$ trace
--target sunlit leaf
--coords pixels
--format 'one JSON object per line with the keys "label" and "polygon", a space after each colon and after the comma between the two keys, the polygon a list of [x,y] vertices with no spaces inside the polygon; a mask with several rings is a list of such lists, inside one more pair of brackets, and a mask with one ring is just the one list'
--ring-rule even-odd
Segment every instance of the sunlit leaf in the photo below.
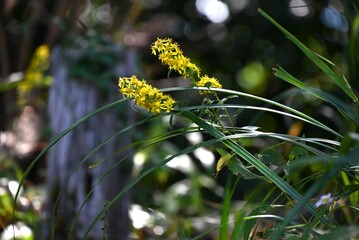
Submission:
{"label": "sunlit leaf", "polygon": [[321,60],[325,57],[318,57],[318,55],[308,48],[300,41],[293,35],[284,28],[272,18],[262,10],[258,9],[259,13],[263,16],[279,29],[279,30],[285,34],[288,39],[294,43],[306,56],[326,74],[334,83],[338,86],[354,101],[358,101],[358,98],[345,78],[342,77],[337,74],[329,67],[327,63],[329,61],[325,61]]}
{"label": "sunlit leaf", "polygon": [[225,167],[227,163],[233,156],[233,155],[228,153],[228,154],[225,155],[221,157],[217,163],[216,167],[216,171],[215,176],[217,176],[219,172],[223,169],[224,165]]}

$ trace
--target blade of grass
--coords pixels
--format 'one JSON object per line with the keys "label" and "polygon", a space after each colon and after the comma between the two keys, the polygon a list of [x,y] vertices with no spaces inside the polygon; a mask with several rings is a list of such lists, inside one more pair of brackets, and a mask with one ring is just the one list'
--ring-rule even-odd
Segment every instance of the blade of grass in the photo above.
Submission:
{"label": "blade of grass", "polygon": [[235,217],[234,228],[232,234],[231,239],[235,240],[236,239],[243,239],[244,225],[245,221],[244,220],[245,212],[241,209],[236,213]]}
{"label": "blade of grass", "polygon": [[[135,152],[131,152],[124,156],[118,161],[107,171],[103,174],[97,182],[93,185],[92,189],[88,192],[76,213],[74,220],[72,222],[69,234],[67,240],[72,239],[72,232],[74,231],[75,225],[85,205],[92,193],[95,189],[108,174],[127,159],[133,154],[154,145],[162,142],[171,138],[181,135],[183,135],[184,129],[178,129],[170,132],[166,134],[162,134],[151,138],[146,140],[143,140],[132,143],[129,147],[127,146],[120,150],[115,153],[119,153],[135,146],[144,145],[137,148]],[[84,164],[87,159],[88,161],[90,154],[91,156],[94,152],[93,150],[89,155],[85,157],[72,173],[66,178],[68,179],[77,171],[80,166]],[[124,133],[127,128],[124,129],[115,134],[116,136],[120,133]],[[53,215],[54,217],[57,204],[54,204]],[[144,122],[144,120],[133,125],[137,126],[139,123]],[[61,193],[60,193],[56,202],[57,202]]]}
{"label": "blade of grass", "polygon": [[308,85],[296,78],[279,66],[278,68],[274,68],[274,75],[283,80],[294,85],[295,86],[305,91],[322,100],[327,102],[337,108],[341,114],[342,114],[347,118],[349,118],[358,125],[359,125],[359,114],[353,109],[339,99],[332,95],[314,88]]}
{"label": "blade of grass", "polygon": [[[359,38],[358,34],[359,30],[359,12],[358,14],[357,12],[352,21],[349,37],[348,47],[349,49],[348,53],[349,55],[349,74],[350,79],[358,79],[359,77],[359,68],[358,70],[359,62],[359,46],[358,44]],[[358,87],[358,83],[356,83],[356,87]]]}
{"label": "blade of grass", "polygon": [[206,239],[205,237],[210,233],[218,229],[220,226],[216,226],[216,227],[211,228],[195,237],[190,240],[197,240]]}
{"label": "blade of grass", "polygon": [[296,115],[281,111],[275,110],[270,108],[244,105],[240,105],[232,104],[231,105],[227,104],[220,105],[216,104],[212,104],[210,105],[201,105],[185,107],[180,109],[182,111],[188,111],[202,109],[214,109],[219,108],[217,109],[225,108],[246,109],[262,111],[266,112],[270,112],[297,119],[310,124],[316,126],[332,133],[336,135],[338,134],[333,130],[323,124],[319,122],[315,121],[314,122]]}
{"label": "blade of grass", "polygon": [[328,77],[348,95],[353,101],[357,102],[358,100],[357,96],[356,96],[348,82],[347,82],[345,78],[341,77],[340,77],[329,67],[325,61],[324,61],[308,48],[293,35],[284,28],[272,18],[262,10],[258,9],[259,13],[268,20],[274,25],[282,32],[286,35],[286,37],[294,43],[305,55],[325,73]]}
{"label": "blade of grass", "polygon": [[229,231],[229,225],[230,221],[229,216],[230,218],[231,200],[232,198],[240,178],[238,176],[235,181],[235,182],[232,187],[231,184],[233,176],[233,175],[229,175],[227,178],[227,182],[226,184],[223,202],[222,207],[221,220],[220,235],[220,239],[229,239],[230,234]]}
{"label": "blade of grass", "polygon": [[335,230],[322,236],[319,240],[329,240],[348,239],[358,239],[359,235],[359,227],[354,225],[350,226],[344,226],[336,228]]}
{"label": "blade of grass", "polygon": [[[253,216],[256,216],[261,213],[266,211],[270,206],[268,205],[262,205],[254,209],[244,218],[245,220],[243,228],[243,239],[250,239],[250,237],[251,233],[255,232],[254,229],[253,229],[257,221],[257,218]],[[253,239],[253,235],[254,235],[253,233],[252,237]]]}
{"label": "blade of grass", "polygon": [[[301,202],[303,198],[295,189],[281,178],[274,172],[245,149],[239,145],[231,139],[227,139],[225,140],[221,140],[221,142],[253,166],[267,178],[277,186],[284,192],[299,202]],[[182,116],[190,120],[196,124],[217,139],[221,139],[226,136],[220,131],[202,119],[198,117],[191,112],[186,111],[181,113],[181,117]],[[319,213],[311,204],[306,201],[303,204],[307,209],[310,212],[315,216],[319,218],[324,225],[329,226],[327,220],[322,216]]]}
{"label": "blade of grass", "polygon": [[229,94],[232,95],[236,95],[246,97],[253,99],[273,105],[292,113],[311,122],[319,127],[341,138],[343,138],[343,136],[327,126],[311,117],[293,108],[289,107],[285,105],[271,100],[254,95],[228,89],[209,88],[201,87],[174,87],[176,88],[171,88],[161,89],[162,92],[179,91],[193,91],[208,90],[216,92]]}
{"label": "blade of grass", "polygon": [[[62,138],[75,128],[92,117],[99,113],[109,109],[115,106],[128,101],[128,99],[121,99],[116,101],[115,101],[97,109],[91,113],[83,117],[77,121],[54,138],[37,156],[26,169],[21,179],[20,178],[19,186],[16,192],[14,199],[14,206],[16,206],[16,203],[19,197],[20,190],[29,174],[33,169],[37,163],[41,158],[43,156],[47,153],[50,148],[54,145]],[[13,212],[13,217],[12,215],[13,221],[15,215],[16,207],[14,207]]]}
{"label": "blade of grass", "polygon": [[[128,150],[140,145],[144,145],[136,149],[136,153],[146,148],[155,144],[171,138],[176,136],[183,135],[184,129],[180,129],[174,130],[168,133],[159,135],[146,140],[137,141],[132,143],[128,146],[126,146],[116,152],[115,154]],[[83,208],[95,189],[108,174],[118,166],[123,163],[123,161],[130,157],[135,152],[132,152],[127,154],[115,163],[110,169],[106,171],[94,185],[84,198],[84,199],[79,208],[76,212],[76,216],[72,222],[69,233],[67,239],[71,239],[77,220],[81,213]],[[67,177],[66,184],[75,172],[89,160],[91,156],[107,143],[111,140],[120,135],[125,133],[129,130],[137,126],[148,122],[154,118],[152,116],[137,122],[134,124],[126,127],[122,129],[106,139],[88,154],[71,172]],[[59,198],[61,194],[65,187],[62,187],[55,202],[53,209],[52,216],[52,222],[54,222],[55,211],[58,204]],[[107,158],[105,156],[104,160]]]}
{"label": "blade of grass", "polygon": [[[347,164],[348,161],[357,157],[359,153],[359,149],[357,148],[348,156],[343,157],[333,165],[328,172],[327,172],[314,184],[310,187],[304,195],[302,199],[298,201],[298,202],[289,212],[282,223],[278,228],[273,237],[273,239],[279,239],[286,226],[292,221],[301,208],[305,206],[310,199],[331,179],[341,171],[343,167]],[[314,215],[322,222],[323,216],[319,214]],[[325,225],[330,228],[330,225]]]}
{"label": "blade of grass", "polygon": [[229,218],[230,212],[231,194],[231,185],[232,175],[230,175],[227,177],[227,181],[225,189],[223,203],[222,202],[221,220],[220,235],[220,239],[229,239]]}
{"label": "blade of grass", "polygon": [[163,166],[168,162],[177,157],[181,155],[190,153],[192,152],[199,147],[203,147],[211,145],[218,142],[220,140],[216,139],[212,139],[206,141],[199,144],[194,145],[180,151],[161,161],[148,168],[135,178],[131,180],[131,182],[124,187],[103,209],[103,210],[99,212],[95,219],[92,220],[92,222],[88,228],[85,232],[81,239],[86,239],[91,230],[97,222],[98,222],[105,212],[109,210],[122,196],[123,195],[136,185],[140,180],[149,174],[155,171],[159,168]]}
{"label": "blade of grass", "polygon": [[[283,232],[287,225],[294,219],[297,214],[318,191],[326,184],[326,182],[333,178],[342,168],[345,164],[345,161],[338,161],[329,171],[324,174],[322,178],[319,179],[316,183],[312,185],[304,195],[302,199],[298,201],[298,202],[289,212],[282,223],[278,228],[272,237],[272,239],[280,239]],[[324,214],[322,212],[322,216],[318,211],[317,213],[319,214],[313,215],[317,218],[323,223],[322,219],[324,218]],[[331,227],[328,224],[327,227]]]}

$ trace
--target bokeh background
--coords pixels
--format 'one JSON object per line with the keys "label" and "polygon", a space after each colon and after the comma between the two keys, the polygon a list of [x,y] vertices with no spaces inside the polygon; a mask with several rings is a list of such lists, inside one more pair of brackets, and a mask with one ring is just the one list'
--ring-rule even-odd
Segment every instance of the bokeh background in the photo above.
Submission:
{"label": "bokeh background", "polygon": [[[300,79],[330,91],[336,91],[319,70],[277,29],[258,13],[258,8],[262,9],[312,50],[330,60],[350,79],[353,86],[358,87],[358,70],[353,51],[350,32],[352,19],[357,12],[355,1],[345,1],[275,0],[271,1],[249,0],[124,0],[120,1],[90,0],[85,1],[55,0],[5,0],[0,2],[0,216],[1,239],[11,239],[8,234],[12,221],[13,198],[22,175],[26,169],[54,136],[82,116],[107,103],[122,98],[117,91],[117,77],[136,74],[158,87],[186,86],[190,83],[169,72],[151,53],[150,46],[157,38],[172,38],[179,43],[185,55],[200,67],[203,73],[217,78],[225,88],[242,91],[283,102],[337,129],[345,128],[341,122],[336,121],[332,111],[320,101],[293,94],[293,88],[272,75],[272,68],[279,65]],[[116,236],[110,235],[109,239],[171,239],[182,239],[196,236],[212,227],[218,226],[225,185],[231,173],[224,169],[216,178],[212,178],[219,155],[213,149],[200,148],[191,154],[179,157],[144,178],[132,189],[123,213],[130,209],[130,221],[124,225],[129,235]],[[51,179],[51,162],[45,154],[37,163],[25,180],[19,201],[20,209],[16,215],[15,224],[19,233],[30,237],[22,239],[45,239],[44,226],[50,212],[47,201],[51,198],[48,191],[61,177]],[[181,137],[132,153],[128,159],[132,164],[126,168],[130,175],[117,173],[119,181],[125,183],[151,165],[191,144],[203,141],[206,137],[198,133]],[[237,126],[256,125],[264,131],[286,133],[291,129],[295,133],[317,136],[322,133],[280,117],[267,114],[257,115],[249,111],[241,114],[235,118]],[[169,131],[168,119],[159,119],[135,129],[126,135],[128,142],[137,142]],[[111,117],[104,117],[101,121],[111,120],[117,124],[113,129],[107,129],[108,133],[146,117],[145,113],[129,106],[115,110]],[[233,204],[241,205],[259,182],[248,180],[241,180],[236,190]],[[77,159],[64,161],[68,166],[56,170],[67,175],[74,166],[71,162],[79,161],[99,143],[94,142],[76,149],[81,152]],[[78,131],[79,139],[104,139],[100,135],[102,122],[94,122],[95,133],[91,133],[91,127]],[[63,98],[70,98],[68,110],[62,111],[62,102],[55,100],[49,100],[55,91],[65,91]],[[76,176],[76,180],[85,181],[83,188],[91,187],[94,176],[86,170],[83,175]],[[242,143],[255,151],[256,147],[267,143],[258,141]],[[217,239],[215,230],[202,239]],[[99,168],[105,168],[96,158],[92,164]],[[103,204],[102,200],[96,204],[100,210]],[[61,75],[61,68],[66,69],[65,77]],[[65,223],[63,227],[59,232],[67,232]],[[77,110],[76,105],[88,110]],[[112,151],[121,147],[115,144]]]}

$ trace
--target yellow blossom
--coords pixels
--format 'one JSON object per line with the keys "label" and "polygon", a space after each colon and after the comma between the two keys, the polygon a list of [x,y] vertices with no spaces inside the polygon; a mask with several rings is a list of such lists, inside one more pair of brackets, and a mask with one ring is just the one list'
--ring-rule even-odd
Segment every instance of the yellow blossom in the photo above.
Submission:
{"label": "yellow blossom", "polygon": [[125,98],[134,98],[135,104],[141,107],[145,108],[150,112],[156,114],[163,112],[171,112],[174,108],[175,100],[171,96],[164,94],[154,87],[148,84],[147,84],[145,80],[140,80],[135,76],[131,76],[130,78],[122,77],[119,80],[119,90]]}
{"label": "yellow blossom", "polygon": [[[213,77],[209,77],[206,75],[202,77],[201,77],[199,82],[196,83],[196,86],[199,87],[217,88],[222,88],[222,86],[218,81],[217,79]],[[208,93],[210,93],[210,91],[200,91],[201,94]]]}
{"label": "yellow blossom", "polygon": [[[195,74],[199,79],[200,73],[200,68],[193,64],[189,58],[184,56],[182,51],[179,46],[178,43],[174,42],[171,38],[167,38],[163,39],[158,38],[151,46],[152,54],[157,55],[162,64],[167,65],[171,71],[172,70],[176,71],[185,77],[187,77],[191,74]],[[190,70],[190,73],[187,71]]]}
{"label": "yellow blossom", "polygon": [[35,89],[39,87],[50,86],[52,79],[47,73],[49,67],[50,61],[50,48],[46,45],[42,45],[37,48],[25,73],[24,80],[19,84],[17,89],[18,93],[18,104],[21,106],[41,100],[40,98],[35,95],[32,95],[31,92]]}

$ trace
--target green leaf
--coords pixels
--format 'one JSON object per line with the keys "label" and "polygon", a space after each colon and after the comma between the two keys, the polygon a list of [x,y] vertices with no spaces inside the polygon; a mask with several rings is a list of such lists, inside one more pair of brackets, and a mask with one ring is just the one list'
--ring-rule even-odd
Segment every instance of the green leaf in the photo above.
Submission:
{"label": "green leaf", "polygon": [[347,82],[345,78],[342,77],[337,74],[328,66],[327,62],[322,60],[325,57],[318,57],[318,55],[308,48],[293,35],[284,28],[272,18],[262,10],[258,9],[259,13],[272,23],[274,25],[288,37],[288,39],[292,41],[307,57],[325,73],[328,77],[348,95],[353,101],[357,102],[358,100],[357,96],[356,96],[348,82]]}
{"label": "green leaf", "polygon": [[244,210],[240,209],[235,215],[235,219],[234,228],[232,234],[232,239],[243,239],[242,237],[244,230],[244,222],[245,224],[244,218],[245,214]]}
{"label": "green leaf", "polygon": [[359,135],[357,133],[353,133],[349,132],[348,134],[344,136],[343,141],[342,139],[339,151],[343,155],[348,153],[351,149],[357,145],[359,140]]}
{"label": "green leaf", "polygon": [[[143,178],[149,174],[157,170],[176,157],[193,152],[193,151],[199,147],[199,146],[194,145],[180,151],[170,156],[163,160],[143,170],[139,175],[134,178],[110,201],[108,205],[107,205],[99,212],[95,218],[96,219],[91,219],[92,223],[90,225],[86,230],[81,239],[87,239],[88,235],[95,225],[100,219],[107,210],[108,212],[110,208],[126,193]],[[212,139],[201,143],[200,146],[204,147],[207,146],[212,145],[218,141],[217,139]],[[209,230],[208,232],[212,231],[213,230]]]}
{"label": "green leaf", "polygon": [[342,188],[340,192],[340,195],[335,196],[338,198],[342,197],[346,197],[351,194],[355,192],[359,191],[359,184],[349,184],[351,185],[347,185]]}
{"label": "green leaf", "polygon": [[[358,33],[359,31],[359,13],[358,11],[351,22],[351,28],[349,32],[348,51],[347,51],[349,59],[348,61],[349,65],[349,75],[350,79],[358,79],[359,75],[359,68],[358,70],[359,62],[359,43],[358,45],[359,39]],[[355,86],[358,86],[358,82],[357,85]]]}
{"label": "green leaf", "polygon": [[306,157],[309,155],[307,150],[302,147],[296,146],[294,146],[291,150],[290,154],[289,155],[289,160],[293,161],[296,160]]}
{"label": "green leaf", "polygon": [[303,206],[308,209],[308,211],[318,218],[323,224],[327,226],[329,225],[327,221],[318,211],[314,206],[304,199],[302,195],[295,189],[289,184],[285,181],[266,165],[260,161],[249,152],[234,141],[234,140],[226,138],[226,137],[221,131],[217,129],[212,125],[201,119],[192,113],[193,112],[186,111],[181,113],[181,117],[182,116],[190,120],[196,124],[210,134],[215,138],[221,141],[226,147],[230,148],[233,152],[246,161],[254,167],[261,173],[270,181],[274,183],[275,185],[294,199],[299,202],[298,206],[302,207]]}
{"label": "green leaf", "polygon": [[245,179],[263,179],[263,177],[253,173],[246,167],[243,164],[236,156],[235,158],[231,158],[226,164],[227,166],[233,174],[237,176],[241,176]]}
{"label": "green leaf", "polygon": [[90,169],[91,169],[97,166],[102,163],[105,159],[103,159],[105,158],[101,159],[95,162],[88,167]]}
{"label": "green leaf", "polygon": [[238,96],[236,95],[231,95],[229,96],[224,98],[219,101],[220,104],[222,104],[231,99],[238,98]]}
{"label": "green leaf", "polygon": [[0,80],[0,93],[3,92],[5,92],[16,88],[24,81],[23,76],[21,73],[19,76],[15,76],[19,78],[14,79],[10,79]]}
{"label": "green leaf", "polygon": [[238,108],[236,111],[235,109],[234,116],[237,116],[242,113],[244,109],[242,108]]}
{"label": "green leaf", "polygon": [[[250,219],[246,220],[244,226],[243,239],[250,239],[249,237],[253,229],[253,228],[257,222],[257,219],[253,218],[248,218]],[[262,205],[252,210],[247,217],[247,218],[251,216],[255,216],[264,213],[270,206],[268,205]]]}
{"label": "green leaf", "polygon": [[346,117],[350,119],[358,125],[359,125],[359,114],[352,108],[346,103],[345,103],[336,97],[328,93],[322,91],[318,89],[312,87],[299,80],[279,66],[278,68],[274,68],[274,75],[283,80],[286,81],[303,90],[322,100],[327,102],[332,105],[336,108],[338,109],[338,111]]}
{"label": "green leaf", "polygon": [[216,150],[222,157],[228,154],[228,153],[225,149],[217,147]]}
{"label": "green leaf", "polygon": [[343,227],[338,227],[333,229],[330,233],[322,235],[323,236],[318,239],[322,240],[335,240],[342,239],[340,240],[358,239],[359,235],[359,227],[357,226],[345,226]]}
{"label": "green leaf", "polygon": [[233,155],[228,153],[228,154],[223,155],[219,160],[217,163],[216,167],[216,171],[215,176],[215,178],[218,174],[223,168],[227,163],[233,156]]}
{"label": "green leaf", "polygon": [[231,204],[232,195],[231,192],[231,177],[229,177],[228,176],[227,181],[225,188],[224,197],[222,204],[221,219],[220,235],[220,239],[228,239],[229,237],[229,220]]}
{"label": "green leaf", "polygon": [[277,166],[281,166],[286,165],[287,162],[286,161],[280,152],[272,148],[269,148],[265,150],[261,153],[261,161],[265,163],[266,164],[271,164]]}
{"label": "green leaf", "polygon": [[212,84],[211,82],[206,82],[204,85],[204,87],[210,88]]}
{"label": "green leaf", "polygon": [[[327,126],[302,112],[275,101],[260,97],[255,95],[233,90],[227,89],[220,89],[212,89],[211,91],[241,96],[267,103],[285,110],[286,111],[279,111],[272,108],[259,107],[247,106],[234,105],[231,107],[231,105],[225,105],[226,108],[234,108],[239,109],[237,108],[247,109],[245,108],[256,110],[261,110],[280,114],[296,118],[321,128],[341,138],[344,137],[343,136]],[[200,87],[175,87],[173,88],[169,88],[161,89],[161,92],[182,91],[191,91],[206,90],[206,88]],[[181,111],[190,110],[196,110],[204,108],[210,108],[212,105],[201,106],[189,107],[181,109]],[[220,105],[221,109],[225,106]]]}

